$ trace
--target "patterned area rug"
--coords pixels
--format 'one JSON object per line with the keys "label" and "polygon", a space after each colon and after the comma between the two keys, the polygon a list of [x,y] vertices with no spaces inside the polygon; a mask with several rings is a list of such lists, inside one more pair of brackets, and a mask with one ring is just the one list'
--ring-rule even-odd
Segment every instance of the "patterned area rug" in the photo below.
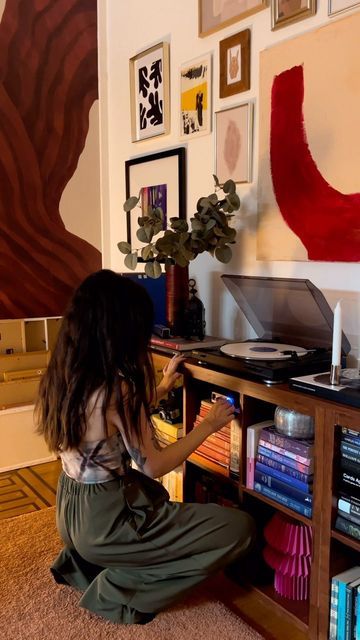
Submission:
{"label": "patterned area rug", "polygon": [[261,636],[220,602],[209,598],[205,591],[200,589],[174,607],[159,614],[150,624],[122,626],[104,620],[78,607],[79,593],[68,587],[55,585],[48,568],[62,545],[55,528],[55,508],[51,508],[6,520],[0,521],[0,556],[1,560],[0,583],[0,639],[5,640],[46,640],[53,637],[57,640],[172,640],[220,640],[261,640]]}

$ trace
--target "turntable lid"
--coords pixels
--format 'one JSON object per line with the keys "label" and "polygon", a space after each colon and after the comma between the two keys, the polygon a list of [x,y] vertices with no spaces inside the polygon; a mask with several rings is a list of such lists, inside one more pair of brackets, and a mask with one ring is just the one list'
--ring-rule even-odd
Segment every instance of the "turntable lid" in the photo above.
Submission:
{"label": "turntable lid", "polygon": [[[305,348],[332,348],[333,313],[322,292],[307,279],[280,278],[228,275],[224,274],[221,277],[238,305],[257,334],[261,339],[293,344]],[[342,351],[345,355],[350,351],[351,345],[343,332],[342,334]]]}

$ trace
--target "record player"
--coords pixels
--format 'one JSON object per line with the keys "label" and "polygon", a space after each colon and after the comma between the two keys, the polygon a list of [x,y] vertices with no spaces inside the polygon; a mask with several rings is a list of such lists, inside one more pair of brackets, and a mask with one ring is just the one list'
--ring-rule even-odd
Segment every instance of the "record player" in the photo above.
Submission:
{"label": "record player", "polygon": [[[330,368],[332,347],[333,313],[321,291],[310,281],[306,279],[227,275],[221,275],[222,279],[257,335],[257,339],[240,342],[232,341],[218,348],[194,350],[188,355],[200,365],[252,379],[259,379],[268,384],[274,384],[287,381],[291,377],[322,372]],[[345,367],[345,357],[350,350],[350,343],[342,332],[342,351],[343,363]]]}

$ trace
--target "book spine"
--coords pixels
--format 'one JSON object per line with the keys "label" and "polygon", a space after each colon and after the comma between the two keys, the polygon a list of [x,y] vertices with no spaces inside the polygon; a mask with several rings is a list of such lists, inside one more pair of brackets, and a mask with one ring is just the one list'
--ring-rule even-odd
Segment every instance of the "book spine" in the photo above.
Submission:
{"label": "book spine", "polygon": [[346,605],[346,583],[339,581],[338,604],[338,619],[337,636],[337,640],[345,640],[345,627]]}
{"label": "book spine", "polygon": [[353,588],[346,584],[345,608],[345,625],[344,640],[352,640],[353,618]]}
{"label": "book spine", "polygon": [[217,448],[212,445],[209,445],[205,440],[196,450],[196,452],[203,451],[214,458],[214,460],[218,460],[223,462],[226,464],[230,464],[230,458],[229,453],[224,451]]}
{"label": "book spine", "polygon": [[255,468],[255,483],[258,482],[267,486],[271,488],[275,491],[282,493],[294,499],[303,504],[312,505],[312,500],[313,498],[311,494],[300,491],[292,487],[288,484],[281,481],[273,477],[266,473],[262,473]]}
{"label": "book spine", "polygon": [[329,640],[337,640],[338,613],[338,592],[339,586],[337,580],[333,578],[331,585],[330,610],[329,638]]}
{"label": "book spine", "polygon": [[341,441],[347,443],[351,445],[359,448],[359,452],[360,450],[360,435],[358,434],[357,436],[351,435],[346,435],[342,434],[341,439]]}
{"label": "book spine", "polygon": [[308,466],[298,462],[297,461],[271,450],[271,449],[264,447],[263,448],[259,442],[258,450],[258,454],[259,453],[276,461],[291,467],[291,468],[296,469],[307,475],[312,474],[313,470],[313,461],[312,459],[309,466]]}
{"label": "book spine", "polygon": [[273,428],[264,428],[261,433],[261,438],[266,441],[270,443],[295,454],[301,455],[306,458],[311,458],[314,450],[313,443],[303,442],[299,441],[299,440],[278,434]]}
{"label": "book spine", "polygon": [[230,424],[230,472],[234,475],[239,476],[241,457],[241,426],[239,421],[235,417]]}
{"label": "book spine", "polygon": [[351,436],[359,441],[359,446],[360,444],[360,432],[349,428],[347,427],[342,427],[342,433],[345,435]]}
{"label": "book spine", "polygon": [[355,515],[360,518],[360,501],[356,500],[356,498],[347,496],[341,496],[338,500],[338,508],[346,512],[347,513]]}
{"label": "book spine", "polygon": [[357,525],[345,519],[338,515],[336,518],[335,527],[338,530],[360,541],[360,525]]}
{"label": "book spine", "polygon": [[338,515],[353,523],[357,525],[360,525],[360,517],[342,510],[343,509],[338,508]]}
{"label": "book spine", "polygon": [[340,481],[346,485],[349,485],[349,487],[353,488],[358,492],[360,492],[360,477],[345,470],[342,470],[340,476]]}
{"label": "book spine", "polygon": [[284,456],[288,458],[292,459],[305,465],[309,466],[312,459],[303,456],[287,450],[271,443],[260,438],[259,443],[260,445]]}
{"label": "book spine", "polygon": [[354,640],[358,640],[360,637],[360,586],[357,587],[356,598],[355,608],[356,614],[355,629]]}
{"label": "book spine", "polygon": [[274,490],[269,487],[258,482],[255,482],[254,489],[260,493],[273,500],[305,516],[310,518],[312,514],[312,510],[311,506],[305,505],[290,497],[280,493]]}
{"label": "book spine", "polygon": [[159,337],[156,337],[152,336],[150,340],[150,342],[152,345],[165,347],[166,348],[177,350],[179,349],[179,347],[178,343],[168,340],[163,339]]}
{"label": "book spine", "polygon": [[255,459],[256,452],[255,449],[255,433],[254,429],[248,428],[247,431],[247,441],[246,445],[247,449],[246,466],[246,486],[251,489],[255,488],[254,487]]}
{"label": "book spine", "polygon": [[210,453],[210,455],[202,449],[200,450],[199,451],[199,447],[194,453],[203,459],[221,466],[227,470],[229,470],[229,464],[219,460],[215,460],[213,456]]}
{"label": "book spine", "polygon": [[288,476],[295,479],[304,484],[311,484],[313,480],[313,475],[306,474],[294,468],[288,466],[269,457],[262,454],[258,453],[255,459],[262,464],[277,471],[281,472],[284,476]]}
{"label": "book spine", "polygon": [[360,447],[358,447],[342,441],[340,444],[340,449],[341,453],[346,454],[347,454],[345,457],[356,462],[360,463]]}
{"label": "book spine", "polygon": [[256,461],[255,468],[261,472],[269,475],[283,482],[287,483],[294,488],[306,493],[312,493],[312,485],[306,482],[300,481],[297,479],[272,467],[262,463],[260,461]]}

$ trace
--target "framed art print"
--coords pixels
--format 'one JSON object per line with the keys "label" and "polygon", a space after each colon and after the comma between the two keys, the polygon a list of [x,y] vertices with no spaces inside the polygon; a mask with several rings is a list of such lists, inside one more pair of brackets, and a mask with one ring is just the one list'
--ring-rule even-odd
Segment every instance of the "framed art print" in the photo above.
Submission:
{"label": "framed art print", "polygon": [[169,44],[164,42],[148,49],[130,59],[130,86],[132,141],[137,141],[164,134],[169,132],[170,113],[169,74]]}
{"label": "framed art print", "polygon": [[251,35],[250,28],[222,40],[219,44],[219,57],[220,61],[219,80],[219,95],[221,99],[250,89],[250,39]]}
{"label": "framed art print", "polygon": [[198,0],[198,33],[199,37],[205,37],[238,21],[254,13],[266,8],[268,0]]}
{"label": "framed art print", "polygon": [[180,138],[185,139],[211,133],[211,105],[212,83],[212,75],[211,54],[204,54],[203,56],[182,65],[180,71]]}
{"label": "framed art print", "polygon": [[316,14],[316,0],[271,0],[271,26],[272,30],[278,29]]}
{"label": "framed art print", "polygon": [[328,14],[330,17],[351,9],[360,8],[360,2],[356,2],[353,0],[329,0],[328,5]]}
{"label": "framed art print", "polygon": [[146,215],[149,207],[161,207],[164,215],[164,230],[168,228],[168,220],[172,217],[186,218],[186,168],[185,147],[180,147],[128,160],[125,165],[126,198],[140,195],[140,211],[138,206],[127,213],[127,241],[132,245],[136,240],[136,232],[139,216]]}
{"label": "framed art print", "polygon": [[227,179],[231,179],[236,183],[247,183],[251,182],[252,176],[252,140],[253,118],[253,103],[248,102],[219,111],[215,113],[215,173],[218,178],[220,183],[224,183]]}

